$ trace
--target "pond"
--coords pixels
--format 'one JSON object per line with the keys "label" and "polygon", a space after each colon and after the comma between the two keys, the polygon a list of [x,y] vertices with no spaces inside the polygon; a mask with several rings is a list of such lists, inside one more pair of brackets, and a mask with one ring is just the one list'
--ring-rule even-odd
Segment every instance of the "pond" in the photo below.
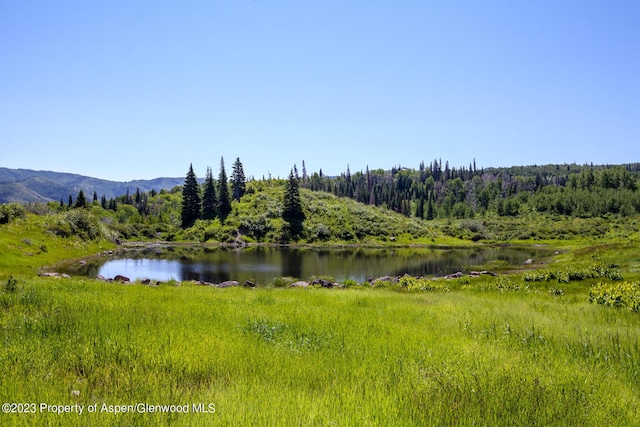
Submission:
{"label": "pond", "polygon": [[129,250],[111,257],[94,259],[83,266],[75,267],[69,273],[94,277],[98,275],[111,278],[119,274],[128,277],[132,280],[148,278],[155,281],[165,281],[173,279],[178,281],[195,280],[217,283],[229,280],[243,281],[250,280],[263,285],[278,277],[288,276],[306,280],[315,277],[329,277],[341,282],[347,279],[362,282],[369,278],[405,275],[435,277],[447,275],[457,271],[481,269],[490,262],[506,265],[520,266],[529,258],[536,260],[553,255],[553,249],[540,247],[482,247],[471,249],[399,248],[331,248],[251,247],[243,249],[157,246],[138,250]]}

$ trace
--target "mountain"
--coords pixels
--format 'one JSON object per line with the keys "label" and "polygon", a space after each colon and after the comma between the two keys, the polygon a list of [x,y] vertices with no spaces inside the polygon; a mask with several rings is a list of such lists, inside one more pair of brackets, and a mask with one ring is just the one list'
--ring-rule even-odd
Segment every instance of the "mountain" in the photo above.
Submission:
{"label": "mountain", "polygon": [[62,200],[66,203],[70,195],[75,199],[80,190],[84,191],[86,197],[90,200],[95,191],[100,199],[103,195],[108,199],[123,195],[129,191],[132,195],[138,187],[142,193],[153,190],[170,189],[184,183],[184,178],[173,178],[165,177],[148,180],[137,180],[125,182],[111,181],[75,174],[46,171],[39,171],[24,169],[12,169],[0,167],[0,203],[17,202],[43,202],[54,201],[58,202]]}

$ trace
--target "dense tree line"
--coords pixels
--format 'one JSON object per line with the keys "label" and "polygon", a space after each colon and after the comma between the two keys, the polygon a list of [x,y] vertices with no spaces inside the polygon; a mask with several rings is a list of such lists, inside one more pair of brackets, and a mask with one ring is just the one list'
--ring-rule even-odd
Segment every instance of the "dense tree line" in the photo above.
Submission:
{"label": "dense tree line", "polygon": [[[395,166],[389,170],[377,169],[352,173],[348,165],[345,172],[336,177],[328,177],[320,171],[309,174],[303,161],[301,177],[295,164],[286,180],[263,180],[260,185],[283,185],[285,190],[282,206],[282,218],[288,226],[292,238],[301,231],[305,215],[299,189],[330,192],[340,197],[347,197],[364,204],[380,206],[407,216],[414,216],[427,221],[439,218],[470,218],[491,213],[501,216],[514,216],[527,211],[533,211],[580,217],[592,217],[610,214],[629,216],[640,212],[640,163],[614,166],[602,165],[553,165],[504,168],[477,168],[474,161],[467,167],[450,167],[449,163],[436,159],[427,165],[421,161],[417,170]],[[232,201],[239,201],[247,191],[247,179],[239,158],[234,162],[231,177],[227,178],[224,161],[221,157],[218,179],[214,181],[212,169],[207,167],[205,181],[200,185],[191,165],[188,170],[183,186],[169,190],[141,192],[137,187],[132,195],[128,189],[126,194],[109,200],[94,193],[91,203],[81,190],[75,200],[70,194],[68,203],[60,202],[60,209],[66,210],[94,206],[115,212],[115,217],[119,224],[145,223],[153,225],[152,230],[161,230],[169,224],[189,229],[198,219],[213,220],[219,217],[223,223],[232,210]],[[182,197],[177,209],[166,209],[176,198],[166,198],[171,193]]]}
{"label": "dense tree line", "polygon": [[349,168],[338,177],[332,178],[323,175],[322,170],[302,180],[302,187],[317,191],[327,191],[341,197],[348,197],[362,203],[384,207],[408,216],[413,215],[425,219],[453,217],[462,218],[494,212],[502,216],[515,216],[525,207],[538,211],[587,217],[611,213],[615,214],[630,215],[640,212],[640,163],[619,166],[567,165],[554,165],[483,169],[478,169],[474,162],[467,167],[450,167],[448,162],[436,159],[427,166],[421,161],[418,170],[398,167],[386,171],[381,169],[352,173]]}

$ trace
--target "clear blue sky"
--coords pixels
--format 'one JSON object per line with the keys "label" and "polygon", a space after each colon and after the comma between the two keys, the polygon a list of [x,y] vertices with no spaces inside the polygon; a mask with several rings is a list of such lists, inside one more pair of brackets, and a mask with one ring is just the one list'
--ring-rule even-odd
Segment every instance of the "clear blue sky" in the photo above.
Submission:
{"label": "clear blue sky", "polygon": [[437,1],[253,0],[163,1],[44,1],[0,0],[0,166],[70,172],[116,180],[185,175],[191,162],[197,175],[202,178],[208,165],[218,174],[220,157],[224,156],[228,174],[236,157],[240,157],[248,176],[286,176],[294,163],[331,175],[344,172],[401,165],[415,168],[438,157],[454,166],[468,165],[475,157],[478,167],[563,163],[623,163],[640,162],[640,3],[635,0]]}

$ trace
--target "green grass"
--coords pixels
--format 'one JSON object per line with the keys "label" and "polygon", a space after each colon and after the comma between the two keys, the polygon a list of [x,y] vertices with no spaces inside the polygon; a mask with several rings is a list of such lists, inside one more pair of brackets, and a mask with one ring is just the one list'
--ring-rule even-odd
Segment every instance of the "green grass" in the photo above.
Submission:
{"label": "green grass", "polygon": [[102,251],[115,248],[115,244],[101,239],[91,240],[78,237],[60,237],[50,231],[52,221],[57,221],[58,217],[54,215],[44,216],[29,214],[24,217],[18,218],[7,224],[0,225],[0,280],[4,279],[10,275],[21,274],[35,274],[42,266],[52,265],[62,261],[96,254]]}
{"label": "green grass", "polygon": [[[566,252],[541,270],[491,277],[438,280],[402,279],[400,283],[371,287],[349,283],[348,289],[292,289],[287,286],[293,279],[282,278],[265,287],[220,289],[172,283],[158,287],[112,284],[79,278],[65,279],[34,276],[42,266],[96,253],[114,246],[107,241],[54,236],[51,229],[67,229],[66,217],[26,215],[0,227],[0,401],[36,404],[36,414],[0,414],[0,425],[186,425],[345,425],[349,426],[430,425],[635,425],[640,417],[640,316],[635,312],[640,266],[637,218],[606,222],[572,221],[573,238],[559,241]],[[480,232],[490,235],[517,229],[525,218],[514,218],[504,222],[474,221],[429,224],[425,235],[398,235],[398,243],[421,240],[465,242],[450,236]],[[337,210],[326,218],[329,231],[357,222],[360,206],[339,203],[325,194],[326,200],[307,198],[307,206]],[[102,405],[189,405],[190,413],[102,413]],[[84,415],[41,412],[40,404],[85,406]],[[358,224],[376,231],[384,212],[371,210],[372,221]],[[561,219],[546,228],[550,236],[570,220]],[[216,413],[193,413],[193,405],[202,403]],[[530,230],[543,228],[546,216],[531,220]],[[97,405],[98,413],[86,413],[88,405]],[[440,240],[445,228],[452,235]],[[602,230],[588,231],[600,223]]]}
{"label": "green grass", "polygon": [[0,352],[0,395],[3,402],[48,402],[54,404],[110,405],[214,403],[215,414],[13,414],[0,415],[3,425],[47,424],[60,425],[577,425],[631,425],[640,417],[640,347],[638,340],[640,317],[629,310],[607,308],[588,302],[588,284],[568,283],[566,295],[551,295],[546,288],[501,288],[496,277],[453,282],[449,291],[410,292],[387,289],[215,289],[190,286],[147,287],[106,284],[83,279],[19,278],[14,290],[0,290],[0,323],[4,344]]}

